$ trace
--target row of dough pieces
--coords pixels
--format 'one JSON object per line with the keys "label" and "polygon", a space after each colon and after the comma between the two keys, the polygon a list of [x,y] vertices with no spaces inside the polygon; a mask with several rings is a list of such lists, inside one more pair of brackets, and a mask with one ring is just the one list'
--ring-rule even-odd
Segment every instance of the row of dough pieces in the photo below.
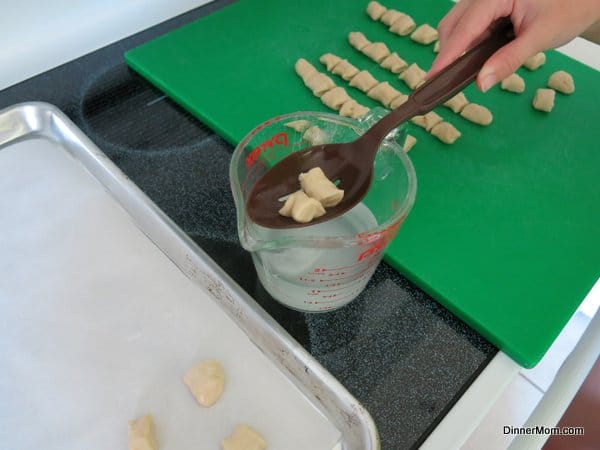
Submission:
{"label": "row of dough pieces", "polygon": [[[296,73],[301,77],[304,83],[312,92],[315,96],[319,97],[324,104],[330,108],[339,112],[340,115],[357,119],[363,117],[370,109],[360,104],[355,100],[351,98],[344,88],[337,86],[333,80],[325,74],[319,71],[305,59],[301,58],[295,64]],[[318,127],[314,126],[307,129],[303,137],[313,145],[326,143],[326,137]],[[409,135],[404,145],[404,151],[409,151],[416,142],[415,138]],[[346,61],[345,67],[353,67]]]}
{"label": "row of dough pieces", "polygon": [[425,45],[429,45],[438,39],[438,33],[436,29],[427,24],[424,24],[417,27],[415,21],[408,14],[392,9],[388,9],[376,1],[371,1],[367,6],[366,13],[375,21],[379,21],[388,26],[389,31],[400,36],[405,36],[409,34],[411,39],[416,42]]}
{"label": "row of dough pieces", "polygon": [[[389,27],[390,32],[404,36],[410,34],[412,40],[424,45],[428,45],[435,41],[434,52],[439,52],[440,47],[438,39],[438,31],[427,23],[417,27],[413,19],[406,13],[387,8],[375,1],[370,1],[365,11],[374,21],[380,21]],[[549,89],[538,89],[533,102],[534,107],[543,111],[550,111],[553,105],[554,97],[552,90],[561,92],[565,94],[572,94],[574,90],[574,83],[571,75],[563,71],[558,71],[551,75],[548,84]],[[513,74],[501,81],[501,88],[510,92],[521,93],[525,91],[525,82],[519,75]],[[542,51],[530,57],[523,63],[523,67],[531,71],[539,69],[546,61],[546,56]],[[368,48],[366,52],[367,56],[375,50],[375,48]],[[396,67],[401,67],[401,61],[394,61]],[[388,62],[393,61],[393,56]],[[383,63],[382,67],[387,68]]]}
{"label": "row of dough pieces", "polygon": [[[182,379],[200,405],[207,407],[213,406],[223,393],[225,384],[225,371],[219,362],[215,360],[207,360],[196,364],[187,371]],[[153,416],[148,414],[138,419],[130,421],[128,425],[128,450],[158,450],[158,444]],[[265,439],[253,428],[244,424],[239,424],[234,428],[233,432],[222,440],[221,445],[222,450],[264,450],[268,447]]]}
{"label": "row of dough pieces", "polygon": [[[317,71],[306,59],[299,59],[295,65],[296,72],[303,80],[305,85],[327,106],[335,110],[339,110],[341,115],[347,115],[344,111],[349,103],[355,108],[356,101],[350,97],[344,88],[337,86],[329,76]],[[388,107],[395,108],[405,102],[408,97],[396,90],[386,82],[379,83],[368,71],[359,72],[355,67],[357,72],[350,82],[351,86],[364,90],[368,96],[380,102]],[[443,142],[450,144],[454,143],[461,135],[451,124],[442,121],[440,116],[432,112],[422,116],[413,117],[412,122],[424,128]],[[426,117],[430,117],[434,115],[441,120],[431,126],[427,125],[432,121],[427,121]],[[416,140],[412,139],[405,144],[405,151],[409,150]],[[368,84],[364,81],[368,78],[373,79]],[[365,108],[360,104],[358,108]],[[354,80],[358,78],[358,83]],[[345,64],[346,68],[349,63]]]}
{"label": "row of dough pieces", "polygon": [[[370,42],[362,32],[351,32],[348,36],[349,43],[356,49],[377,63],[383,68],[395,74],[400,74],[399,77],[412,91],[424,84],[427,72],[414,63],[409,66],[396,52],[392,53],[384,42]],[[480,105],[469,102],[464,93],[459,93],[444,103],[445,106],[472,122],[484,126],[491,124],[493,117],[488,109]],[[356,77],[352,75],[351,64],[349,72],[346,66],[339,70],[335,70],[340,64],[349,65],[346,60],[337,61],[329,56],[330,61],[324,61],[325,54],[321,60],[328,68],[333,73],[339,74],[342,78],[353,77],[350,83],[351,87]],[[366,71],[362,71],[364,80],[360,80],[359,89],[370,88],[369,83],[378,82]],[[391,101],[389,107],[394,108],[405,102],[408,97],[395,90],[388,95],[397,95],[401,97]],[[330,69],[333,64],[334,68]]]}

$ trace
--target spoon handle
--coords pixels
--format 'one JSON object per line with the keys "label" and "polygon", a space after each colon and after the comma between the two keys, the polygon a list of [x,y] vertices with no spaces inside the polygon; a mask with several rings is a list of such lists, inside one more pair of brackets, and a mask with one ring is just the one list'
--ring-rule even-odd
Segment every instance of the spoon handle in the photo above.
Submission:
{"label": "spoon handle", "polygon": [[427,113],[443,102],[452,97],[464,89],[468,84],[474,80],[486,61],[499,49],[515,38],[510,20],[506,18],[498,21],[491,31],[492,34],[433,77],[412,93],[407,101],[374,124],[361,138],[366,148],[372,149],[374,155],[383,139],[396,127],[416,115]]}

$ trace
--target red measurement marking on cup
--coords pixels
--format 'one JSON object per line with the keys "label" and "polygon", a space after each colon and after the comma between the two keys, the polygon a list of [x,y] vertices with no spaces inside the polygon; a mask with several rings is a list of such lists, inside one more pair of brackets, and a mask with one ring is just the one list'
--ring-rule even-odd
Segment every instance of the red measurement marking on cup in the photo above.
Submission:
{"label": "red measurement marking on cup", "polygon": [[[274,149],[279,146],[287,147],[289,141],[288,136],[286,132],[280,132],[260,144],[252,150],[249,153],[245,158],[246,168],[250,168],[258,159],[262,155],[260,154],[266,153]],[[262,125],[267,126],[269,123],[269,121]]]}
{"label": "red measurement marking on cup", "polygon": [[359,254],[357,261],[361,262],[365,259],[379,254],[385,247],[396,235],[402,220],[402,219],[383,230],[378,232],[359,235],[359,239],[363,241],[366,244],[370,244],[369,248]]}
{"label": "red measurement marking on cup", "polygon": [[357,289],[345,295],[336,297],[337,298],[331,299],[325,299],[318,301],[307,302],[310,304],[316,304],[314,305],[322,304],[326,304],[337,303],[342,301],[350,297],[356,296],[359,292],[360,294],[361,289]]}
{"label": "red measurement marking on cup", "polygon": [[345,281],[352,280],[356,277],[364,276],[368,270],[377,265],[379,261],[374,260],[370,260],[367,264],[361,263],[360,266],[362,266],[358,272],[339,277],[340,278],[329,278],[327,279],[323,278],[319,279],[319,282],[324,283],[338,281]]}

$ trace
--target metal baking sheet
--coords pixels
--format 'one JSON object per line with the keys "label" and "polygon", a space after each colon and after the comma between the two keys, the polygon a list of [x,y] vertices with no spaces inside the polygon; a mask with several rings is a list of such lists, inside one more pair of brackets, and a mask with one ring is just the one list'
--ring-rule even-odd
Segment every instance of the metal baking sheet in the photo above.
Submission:
{"label": "metal baking sheet", "polygon": [[[376,428],[368,412],[132,183],[65,115],[49,104],[27,103],[0,111],[0,339],[4,348],[0,356],[0,440],[3,448],[88,449],[126,448],[126,421],[148,412],[154,414],[161,449],[218,448],[220,440],[238,423],[248,423],[261,431],[273,449],[327,449],[368,450],[380,448]],[[228,376],[224,395],[212,409],[197,406],[180,379],[192,363],[205,358],[221,359]]]}

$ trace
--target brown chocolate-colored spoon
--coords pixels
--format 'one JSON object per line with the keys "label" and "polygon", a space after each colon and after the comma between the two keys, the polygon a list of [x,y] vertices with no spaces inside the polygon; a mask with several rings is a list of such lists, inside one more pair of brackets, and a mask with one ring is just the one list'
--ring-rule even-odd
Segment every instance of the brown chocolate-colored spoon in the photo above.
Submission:
{"label": "brown chocolate-colored spoon", "polygon": [[[256,182],[249,194],[246,203],[247,213],[251,220],[262,226],[270,228],[292,228],[312,225],[332,219],[344,213],[359,203],[366,194],[372,181],[374,159],[381,142],[390,132],[402,123],[416,115],[425,114],[459,92],[472,82],[489,57],[514,38],[510,21],[504,18],[494,28],[491,35],[413,92],[405,103],[381,119],[355,141],[347,143],[319,145],[295,152],[278,163]],[[293,219],[280,215],[278,211],[282,205],[280,198],[299,189],[298,174],[319,166],[330,180],[340,180],[340,188],[345,190],[343,200],[337,206],[327,209],[326,214],[306,224],[297,223]]]}

